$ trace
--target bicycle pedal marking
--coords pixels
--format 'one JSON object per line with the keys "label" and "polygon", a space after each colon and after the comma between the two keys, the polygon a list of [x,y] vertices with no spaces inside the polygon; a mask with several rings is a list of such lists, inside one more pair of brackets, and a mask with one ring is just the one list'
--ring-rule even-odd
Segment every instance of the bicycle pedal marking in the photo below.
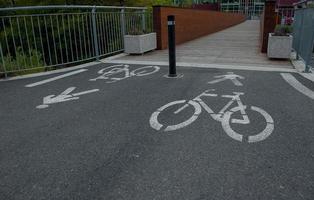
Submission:
{"label": "bicycle pedal marking", "polygon": [[[231,124],[237,124],[241,125],[250,124],[250,119],[246,112],[247,106],[243,104],[240,98],[240,96],[245,94],[244,93],[238,92],[233,92],[233,95],[220,95],[220,98],[227,98],[231,100],[219,111],[215,113],[202,99],[202,97],[216,97],[219,95],[215,96],[208,95],[208,91],[214,91],[212,90],[207,90],[191,100],[179,100],[171,102],[159,108],[151,115],[150,120],[150,126],[154,129],[158,131],[162,131],[167,132],[174,131],[185,127],[193,123],[198,118],[201,113],[203,109],[215,120],[221,123],[223,129],[229,137],[237,141],[244,142],[253,143],[260,142],[264,140],[269,137],[274,130],[274,122],[271,116],[264,110],[258,107],[254,106],[250,106],[249,109],[258,113],[263,116],[266,121],[266,126],[264,130],[254,135],[251,135],[246,137],[242,134],[238,133],[231,128]],[[169,125],[162,129],[165,125],[159,122],[158,118],[161,113],[168,108],[180,104],[184,104],[173,113],[176,115],[182,111],[190,106],[194,107],[194,113],[186,120],[180,123],[172,125]],[[240,119],[236,118],[232,118],[232,115],[237,112],[240,112],[242,117]],[[235,107],[231,106],[235,103],[237,104]]]}
{"label": "bicycle pedal marking", "polygon": [[[159,71],[161,67],[157,66],[148,66],[140,67],[131,71],[129,68],[131,66],[123,64],[119,64],[121,65],[115,65],[104,68],[98,71],[97,73],[102,75],[95,78],[88,80],[90,81],[105,80],[109,80],[105,82],[108,83],[113,83],[129,78],[136,76],[141,77],[141,76],[145,76],[153,74]],[[120,76],[119,77],[112,77],[116,75]]]}

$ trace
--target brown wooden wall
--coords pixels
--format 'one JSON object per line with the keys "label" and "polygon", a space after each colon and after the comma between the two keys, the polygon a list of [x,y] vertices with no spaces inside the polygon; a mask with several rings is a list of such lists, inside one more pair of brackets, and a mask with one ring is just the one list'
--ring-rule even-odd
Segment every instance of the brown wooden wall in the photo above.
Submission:
{"label": "brown wooden wall", "polygon": [[244,15],[235,13],[226,13],[214,11],[209,11],[190,9],[185,8],[165,7],[157,6],[153,8],[154,26],[154,30],[157,34],[157,49],[167,49],[168,38],[167,15],[175,15],[176,21],[176,44],[184,43],[184,42],[195,39],[202,36],[219,31],[237,24],[244,22],[246,19]]}
{"label": "brown wooden wall", "polygon": [[277,23],[277,14],[275,11],[276,5],[276,1],[274,0],[267,0],[265,3],[264,11],[262,16],[261,17],[261,31],[260,29],[261,37],[261,52],[263,53],[267,53],[268,39],[269,33],[273,33]]}

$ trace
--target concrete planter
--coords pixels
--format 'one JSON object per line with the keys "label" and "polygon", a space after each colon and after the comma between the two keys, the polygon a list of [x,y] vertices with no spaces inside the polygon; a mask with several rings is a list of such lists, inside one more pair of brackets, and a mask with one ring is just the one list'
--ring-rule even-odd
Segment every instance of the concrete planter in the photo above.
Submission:
{"label": "concrete planter", "polygon": [[283,58],[287,59],[291,57],[290,56],[292,48],[292,42],[293,38],[292,35],[286,36],[274,36],[273,33],[271,33],[269,34],[268,43],[267,56],[270,58]]}
{"label": "concrete planter", "polygon": [[134,54],[142,54],[148,51],[149,51],[153,50],[157,48],[156,37],[156,33],[147,33],[149,34],[137,35],[125,35],[124,37],[125,53]]}

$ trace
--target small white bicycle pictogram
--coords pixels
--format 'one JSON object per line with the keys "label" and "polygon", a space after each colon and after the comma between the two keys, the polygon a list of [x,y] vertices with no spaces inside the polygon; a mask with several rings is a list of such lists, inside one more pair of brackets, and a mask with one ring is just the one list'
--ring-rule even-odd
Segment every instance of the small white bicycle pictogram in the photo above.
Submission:
{"label": "small white bicycle pictogram", "polygon": [[[218,94],[211,93],[216,90],[210,89],[205,91],[193,99],[188,101],[186,100],[180,100],[171,102],[161,107],[151,115],[150,120],[150,124],[152,128],[156,130],[171,131],[177,130],[185,127],[191,124],[198,118],[202,111],[202,107],[214,120],[221,122],[223,130],[225,131],[227,135],[236,140],[242,142],[246,136],[238,133],[232,129],[230,123],[237,124],[250,124],[250,120],[246,112],[247,106],[243,104],[240,98],[244,93],[239,92],[235,92],[231,95],[221,95],[220,98],[225,98],[232,99],[216,114],[201,98],[208,97],[218,97]],[[181,105],[179,104],[183,104],[183,106],[176,110],[173,114],[177,114],[190,106],[194,107],[194,112],[192,116],[188,119],[178,124],[165,126],[158,121],[158,117],[164,110],[176,105]],[[258,113],[264,117],[266,121],[266,126],[263,131],[254,135],[251,135],[246,138],[245,139],[249,143],[259,142],[264,140],[273,132],[274,128],[274,122],[271,116],[267,112],[260,108],[255,106],[251,106],[250,109]],[[241,118],[237,119],[231,116],[237,112],[241,112]],[[234,107],[231,107],[234,103],[238,104]]]}
{"label": "small white bicycle pictogram", "polygon": [[158,72],[160,69],[160,67],[156,66],[146,66],[138,68],[132,71],[130,71],[130,65],[120,64],[119,65],[115,65],[108,67],[105,68],[98,71],[99,72],[97,73],[102,75],[98,77],[93,79],[90,79],[90,81],[105,80],[107,80],[106,83],[112,83],[128,78],[135,76],[144,76],[152,74]]}

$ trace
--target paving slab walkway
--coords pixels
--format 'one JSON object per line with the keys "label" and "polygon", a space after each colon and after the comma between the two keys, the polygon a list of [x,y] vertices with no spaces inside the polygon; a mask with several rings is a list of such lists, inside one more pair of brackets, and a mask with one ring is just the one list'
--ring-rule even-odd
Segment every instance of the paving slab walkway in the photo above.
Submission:
{"label": "paving slab walkway", "polygon": [[[177,62],[206,64],[229,65],[244,66],[265,67],[284,68],[291,69],[293,68],[289,60],[269,60],[265,54],[260,53],[260,26],[260,21],[256,20],[250,20],[219,32],[196,39],[177,46]],[[143,55],[129,55],[115,59],[121,61],[159,61],[157,62],[168,61],[168,50],[160,50],[147,53]]]}

